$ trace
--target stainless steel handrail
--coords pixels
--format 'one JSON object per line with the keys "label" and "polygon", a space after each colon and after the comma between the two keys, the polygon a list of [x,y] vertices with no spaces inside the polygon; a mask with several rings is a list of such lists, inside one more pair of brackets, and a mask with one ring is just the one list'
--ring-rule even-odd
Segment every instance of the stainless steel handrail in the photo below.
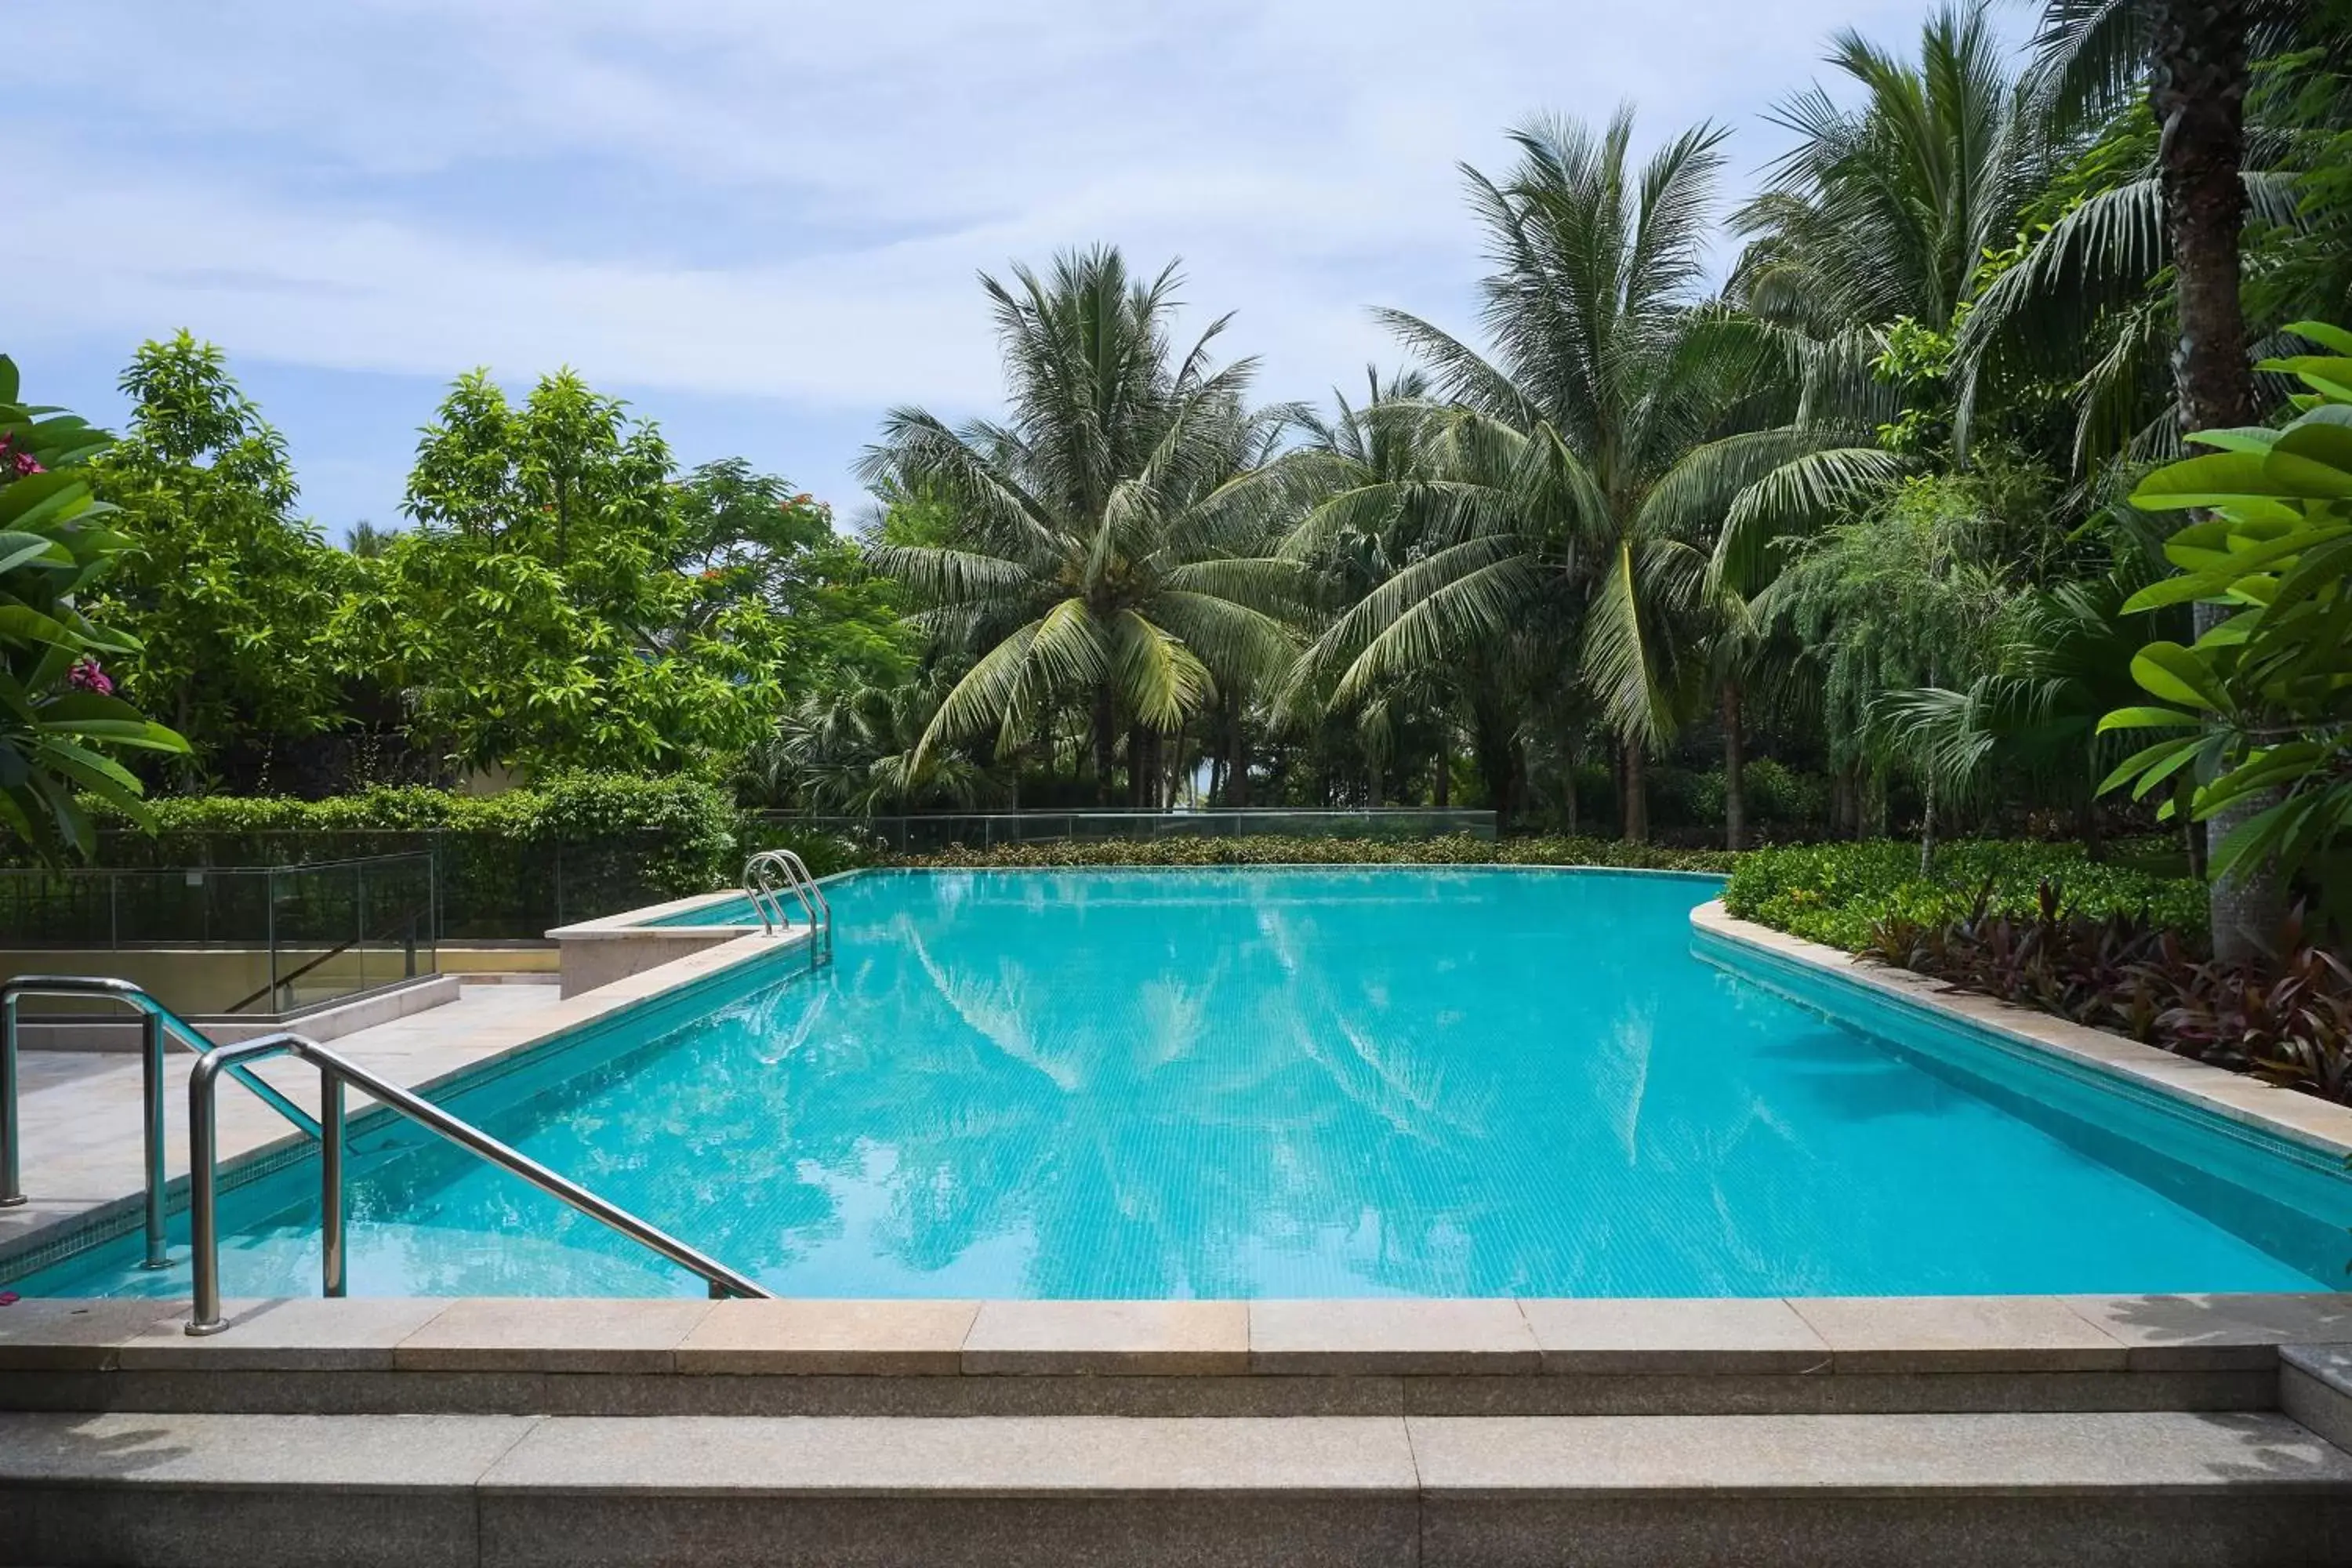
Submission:
{"label": "stainless steel handrail", "polygon": [[217,1049],[196,1063],[189,1080],[191,1179],[190,1210],[194,1307],[185,1332],[203,1336],[224,1330],[218,1268],[216,1138],[214,1117],[217,1078],[247,1061],[289,1054],[320,1068],[321,1081],[321,1194],[322,1290],[330,1298],[345,1294],[344,1087],[352,1084],[388,1109],[523,1179],[551,1195],[705,1279],[712,1297],[767,1298],[771,1294],[747,1278],[505,1144],[467,1121],[299,1034],[280,1033]]}
{"label": "stainless steel handrail", "polygon": [[832,945],[832,918],[828,900],[798,854],[787,849],[769,849],[754,855],[746,862],[743,877],[745,894],[762,921],[763,934],[774,935],[779,928],[789,929],[790,922],[776,884],[776,873],[782,872],[783,890],[792,892],[806,915],[811,928],[813,962],[830,959]]}
{"label": "stainless steel handrail", "polygon": [[[167,1189],[164,1079],[167,1045],[173,1037],[201,1057],[221,1048],[138,984],[113,976],[18,975],[0,984],[0,1207],[18,1206],[28,1201],[21,1182],[18,1054],[19,999],[26,996],[90,997],[123,1004],[141,1015],[145,1195],[145,1268],[165,1268],[165,1202]],[[320,1132],[319,1122],[259,1078],[239,1068],[237,1077],[299,1130],[316,1138]]]}

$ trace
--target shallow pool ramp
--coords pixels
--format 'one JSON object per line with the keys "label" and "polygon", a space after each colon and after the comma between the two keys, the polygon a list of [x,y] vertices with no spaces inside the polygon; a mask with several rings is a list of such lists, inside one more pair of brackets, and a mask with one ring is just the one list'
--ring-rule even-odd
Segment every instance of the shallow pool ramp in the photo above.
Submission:
{"label": "shallow pool ramp", "polygon": [[786,898],[798,904],[811,931],[810,952],[812,967],[829,962],[832,956],[832,916],[829,901],[800,856],[788,849],[769,849],[754,855],[745,864],[742,879],[743,892],[761,921],[763,934],[772,936],[789,931],[792,923]]}
{"label": "shallow pool ramp", "polygon": [[1081,1302],[310,1300],[236,1304],[227,1333],[190,1340],[165,1302],[26,1301],[0,1312],[0,1562],[80,1565],[344,1564],[451,1568],[646,1564],[975,1564],[1486,1565],[2182,1568],[2344,1563],[2352,1531],[2352,1363],[2344,1308],[2326,1296],[2247,1298],[1606,1301]]}

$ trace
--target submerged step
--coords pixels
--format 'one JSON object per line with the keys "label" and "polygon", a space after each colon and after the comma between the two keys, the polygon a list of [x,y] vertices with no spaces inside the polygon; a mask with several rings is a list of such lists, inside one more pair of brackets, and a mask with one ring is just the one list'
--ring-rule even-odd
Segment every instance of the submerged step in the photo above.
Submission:
{"label": "submerged step", "polygon": [[1459,1418],[831,1418],[155,1415],[0,1415],[0,1561],[70,1564],[396,1563],[414,1568],[593,1564],[1117,1563],[1870,1563],[2262,1564],[2331,1561],[2352,1538],[2352,1458],[2278,1414]]}

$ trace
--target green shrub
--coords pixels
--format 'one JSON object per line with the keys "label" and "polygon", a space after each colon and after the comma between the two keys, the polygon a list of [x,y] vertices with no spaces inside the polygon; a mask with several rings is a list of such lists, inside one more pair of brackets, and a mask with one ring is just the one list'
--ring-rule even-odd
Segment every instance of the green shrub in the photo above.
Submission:
{"label": "green shrub", "polygon": [[725,794],[702,779],[581,773],[551,775],[528,787],[492,795],[470,795],[419,786],[380,788],[315,801],[278,797],[189,796],[156,801],[156,836],[109,835],[100,858],[114,864],[159,866],[297,864],[357,856],[429,851],[435,855],[445,937],[533,937],[551,925],[602,916],[664,899],[732,886],[740,870],[738,815]]}
{"label": "green shrub", "polygon": [[798,854],[813,876],[821,878],[845,870],[875,863],[881,858],[878,850],[861,837],[746,816],[740,829],[740,847],[745,857],[769,849],[789,849]]}
{"label": "green shrub", "polygon": [[1145,840],[1114,840],[1006,845],[987,848],[953,847],[935,853],[892,858],[890,864],[918,867],[998,868],[1313,864],[1543,864],[1719,872],[1727,869],[1735,858],[1724,851],[1675,849],[1590,837],[1541,837],[1484,840],[1465,834],[1414,840],[1379,840],[1329,837],[1205,837],[1190,835]]}
{"label": "green shrub", "polygon": [[2060,887],[2068,910],[2097,921],[2115,914],[2146,917],[2159,926],[2200,937],[2205,926],[2206,895],[2202,883],[2091,860],[2082,845],[2060,843],[1959,840],[1938,848],[1933,876],[1921,876],[1916,845],[1892,839],[1759,849],[1741,858],[1725,889],[1725,905],[1733,915],[1853,952],[1867,947],[1876,923],[1892,918],[1940,926],[1967,918],[1990,882],[1989,912],[2027,916],[2037,910],[2040,883],[2047,877]]}

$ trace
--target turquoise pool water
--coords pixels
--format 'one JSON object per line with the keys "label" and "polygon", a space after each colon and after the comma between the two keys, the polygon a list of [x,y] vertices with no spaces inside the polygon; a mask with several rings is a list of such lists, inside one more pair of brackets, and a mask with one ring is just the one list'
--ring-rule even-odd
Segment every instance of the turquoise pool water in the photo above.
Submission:
{"label": "turquoise pool water", "polygon": [[[783,1293],[814,1296],[1163,1297],[1832,1294],[2315,1289],[2341,1280],[2343,1181],[2099,1090],[2040,1101],[2014,1066],[1955,1037],[1922,1049],[1891,1016],[1875,1035],[1837,1023],[1694,957],[1687,912],[1716,891],[1707,879],[1491,868],[872,873],[833,884],[836,963],[814,973],[783,962],[740,993],[555,1054],[450,1101],[520,1147]],[[698,1294],[701,1285],[503,1174],[397,1129],[360,1138],[352,1165],[352,1289],[357,1293]],[[224,1209],[229,1295],[316,1293],[315,1167],[303,1163],[233,1191]],[[138,1272],[132,1237],[17,1287],[54,1294],[184,1291],[186,1271]]]}

